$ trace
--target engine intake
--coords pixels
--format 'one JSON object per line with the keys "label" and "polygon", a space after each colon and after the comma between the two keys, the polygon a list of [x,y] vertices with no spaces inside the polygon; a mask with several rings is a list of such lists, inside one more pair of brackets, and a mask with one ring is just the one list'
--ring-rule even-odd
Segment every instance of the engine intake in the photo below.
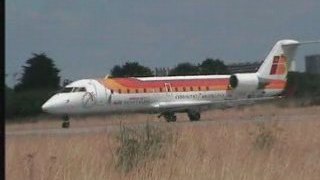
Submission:
{"label": "engine intake", "polygon": [[232,89],[237,92],[250,93],[258,89],[259,83],[259,79],[256,73],[245,73],[243,74],[234,74],[230,76],[229,83]]}

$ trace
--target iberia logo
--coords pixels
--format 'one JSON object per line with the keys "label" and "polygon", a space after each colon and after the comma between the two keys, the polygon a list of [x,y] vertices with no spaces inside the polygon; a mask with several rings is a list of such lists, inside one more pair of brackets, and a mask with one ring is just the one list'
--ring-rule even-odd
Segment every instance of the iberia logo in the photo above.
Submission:
{"label": "iberia logo", "polygon": [[287,60],[286,56],[282,55],[278,56],[274,56],[274,57],[270,73],[270,75],[282,75],[287,73]]}

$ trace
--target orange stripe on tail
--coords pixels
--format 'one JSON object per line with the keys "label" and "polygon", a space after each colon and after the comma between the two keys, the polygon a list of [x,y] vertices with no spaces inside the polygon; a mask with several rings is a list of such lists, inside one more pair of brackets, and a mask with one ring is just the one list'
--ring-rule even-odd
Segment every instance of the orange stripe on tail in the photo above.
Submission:
{"label": "orange stripe on tail", "polygon": [[286,73],[287,73],[287,58],[283,55],[279,56],[274,56],[273,63],[270,71],[270,75],[282,75]]}

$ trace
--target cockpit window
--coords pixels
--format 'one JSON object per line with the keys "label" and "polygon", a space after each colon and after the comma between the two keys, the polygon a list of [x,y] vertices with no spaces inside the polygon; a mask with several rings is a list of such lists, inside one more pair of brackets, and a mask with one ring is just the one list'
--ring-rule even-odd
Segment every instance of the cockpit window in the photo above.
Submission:
{"label": "cockpit window", "polygon": [[67,93],[72,92],[73,88],[74,87],[65,87],[59,92],[63,93]]}
{"label": "cockpit window", "polygon": [[72,92],[86,92],[86,88],[84,87],[75,87]]}
{"label": "cockpit window", "polygon": [[65,87],[59,91],[61,92],[59,93],[64,93],[79,92],[86,92],[86,88],[84,87]]}

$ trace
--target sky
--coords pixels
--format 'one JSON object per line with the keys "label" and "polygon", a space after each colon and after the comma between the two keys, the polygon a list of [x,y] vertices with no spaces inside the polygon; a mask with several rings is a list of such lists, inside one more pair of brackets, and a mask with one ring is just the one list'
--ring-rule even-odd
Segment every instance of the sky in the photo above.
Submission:
{"label": "sky", "polygon": [[[75,79],[103,77],[108,74],[114,65],[120,65],[128,61],[136,61],[143,65],[151,68],[160,67],[172,67],[182,62],[200,63],[207,58],[220,58],[226,63],[251,62],[263,60],[274,44],[281,39],[294,39],[299,41],[312,40],[320,40],[320,0],[184,0],[164,0],[158,1],[140,0],[13,0],[7,0],[5,11],[5,62],[6,84],[12,87],[21,73],[27,59],[31,58],[33,53],[46,53],[55,63],[60,72],[61,79]],[[311,45],[301,46],[297,53],[296,62],[297,70],[304,71],[304,56],[312,54],[320,54],[320,45]]]}

